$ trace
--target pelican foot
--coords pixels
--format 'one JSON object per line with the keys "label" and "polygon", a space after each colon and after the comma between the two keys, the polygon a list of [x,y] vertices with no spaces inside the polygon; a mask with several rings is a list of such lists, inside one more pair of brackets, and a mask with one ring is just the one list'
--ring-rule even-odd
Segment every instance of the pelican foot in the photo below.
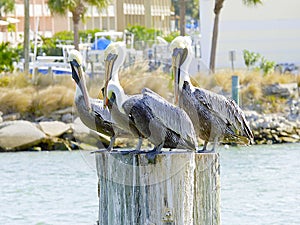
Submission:
{"label": "pelican foot", "polygon": [[158,152],[156,148],[153,149],[153,150],[146,152],[146,157],[150,162],[154,162],[156,155],[160,154],[162,152],[160,149]]}
{"label": "pelican foot", "polygon": [[211,153],[215,151],[214,149],[209,150],[205,149],[200,149],[202,150],[198,150],[197,153]]}
{"label": "pelican foot", "polygon": [[122,155],[126,155],[131,154],[132,155],[137,154],[141,154],[146,152],[139,150],[129,150],[127,151],[120,151]]}
{"label": "pelican foot", "polygon": [[93,151],[89,154],[102,153],[108,151],[107,149],[104,149],[100,150]]}

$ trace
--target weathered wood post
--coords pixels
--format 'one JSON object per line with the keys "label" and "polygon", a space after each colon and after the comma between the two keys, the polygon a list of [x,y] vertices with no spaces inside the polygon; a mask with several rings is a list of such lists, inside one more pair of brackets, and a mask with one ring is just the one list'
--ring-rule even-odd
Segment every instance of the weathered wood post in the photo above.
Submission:
{"label": "weathered wood post", "polygon": [[219,155],[216,153],[198,154],[187,152],[172,151],[157,155],[154,162],[149,162],[144,154],[134,155],[123,155],[120,153],[109,153],[105,152],[96,154],[97,171],[99,180],[99,224],[104,225],[220,225],[220,204],[219,206],[220,191]]}
{"label": "weathered wood post", "polygon": [[239,77],[237,75],[233,75],[232,78],[232,98],[239,106]]}

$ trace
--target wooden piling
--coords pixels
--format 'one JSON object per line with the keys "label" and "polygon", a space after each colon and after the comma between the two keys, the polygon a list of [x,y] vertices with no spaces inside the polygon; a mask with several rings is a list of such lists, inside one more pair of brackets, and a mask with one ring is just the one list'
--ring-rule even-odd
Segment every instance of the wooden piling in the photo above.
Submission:
{"label": "wooden piling", "polygon": [[111,153],[105,152],[96,154],[97,171],[99,180],[98,192],[99,196],[99,224],[104,225],[195,225],[220,225],[220,186],[219,155],[216,153],[198,154],[187,152],[180,152],[172,151],[157,155],[154,161],[148,161],[145,154],[133,155],[123,155],[120,153]]}

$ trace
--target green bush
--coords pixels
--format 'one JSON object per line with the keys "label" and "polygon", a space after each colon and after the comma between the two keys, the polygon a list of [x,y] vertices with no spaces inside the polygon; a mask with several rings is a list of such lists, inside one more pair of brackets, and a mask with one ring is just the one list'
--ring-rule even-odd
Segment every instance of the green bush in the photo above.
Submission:
{"label": "green bush", "polygon": [[260,54],[253,52],[251,52],[247,50],[243,50],[243,56],[245,64],[247,67],[249,69],[257,63],[261,56]]}
{"label": "green bush", "polygon": [[152,28],[147,28],[143,26],[139,25],[129,25],[126,29],[130,32],[134,34],[134,41],[142,41],[155,40],[156,35],[157,36],[161,36],[162,35],[162,31],[157,30]]}
{"label": "green bush", "polygon": [[14,62],[18,62],[19,60],[19,56],[17,50],[14,48],[10,47],[10,43],[8,42],[4,42],[0,43],[0,63],[1,61],[0,68],[0,73],[3,72],[12,72],[14,69]]}
{"label": "green bush", "polygon": [[163,36],[163,37],[166,41],[170,43],[170,42],[174,41],[172,40],[174,39],[181,34],[180,33],[179,31],[174,31],[176,32],[170,32],[172,33]]}
{"label": "green bush", "polygon": [[263,57],[262,57],[260,65],[260,67],[264,75],[274,72],[275,62],[273,61],[269,61],[267,60]]}

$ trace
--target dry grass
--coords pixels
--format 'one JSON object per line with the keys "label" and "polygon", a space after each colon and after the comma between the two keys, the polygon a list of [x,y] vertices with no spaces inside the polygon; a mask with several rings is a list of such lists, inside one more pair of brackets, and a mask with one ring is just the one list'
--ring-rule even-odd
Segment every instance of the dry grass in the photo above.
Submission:
{"label": "dry grass", "polygon": [[31,87],[21,88],[9,88],[5,87],[7,88],[1,88],[0,91],[0,111],[1,111],[6,114],[9,113],[13,113],[17,112],[24,113],[30,110],[32,103],[35,90]]}
{"label": "dry grass", "polygon": [[[236,71],[233,73],[239,77],[240,85],[240,92],[241,102],[243,106],[254,104],[258,104],[262,105],[264,112],[280,112],[284,109],[285,99],[279,99],[272,96],[268,97],[264,96],[264,88],[272,84],[279,83],[297,83],[300,85],[300,75],[284,74],[273,73],[264,76],[260,72],[252,71]],[[210,90],[214,91],[218,93],[224,93],[228,96],[231,96],[231,78],[233,74],[230,70],[224,70],[222,71],[218,71],[215,75],[199,74],[194,76],[193,78],[199,85],[197,86]]]}
{"label": "dry grass", "polygon": [[134,67],[132,68],[126,69],[120,72],[120,82],[125,91],[125,93],[130,94],[136,94],[141,93],[141,90],[146,87],[154,91],[163,97],[169,100],[171,100],[172,93],[173,91],[172,86],[173,86],[171,78],[171,76],[167,74],[157,71],[151,72],[151,73],[146,71],[146,67],[142,67],[141,66],[142,70],[139,70]]}
{"label": "dry grass", "polygon": [[9,76],[4,76],[0,77],[0,84],[4,84],[1,86],[6,86],[0,89],[0,110],[5,114],[14,113],[18,112],[22,114],[31,113],[35,114],[37,116],[42,115],[46,115],[50,113],[55,110],[62,109],[69,106],[73,106],[74,96],[74,90],[75,85],[72,83],[72,79],[69,77],[56,77],[54,81],[50,76],[41,75],[37,76],[36,82],[35,84],[23,74],[19,73],[17,74],[13,74]]}
{"label": "dry grass", "polygon": [[[55,110],[61,109],[73,105],[76,84],[70,76],[57,76],[54,77],[42,75],[37,76],[34,83],[23,74],[15,74],[0,76],[0,109],[4,114],[18,112],[22,114],[28,112],[38,116],[48,114]],[[268,85],[276,83],[300,83],[300,76],[286,74],[282,75],[276,73],[264,76],[260,72],[246,71],[236,71],[234,74],[239,76],[240,82],[240,90],[241,102],[243,106],[249,105],[260,104],[266,112],[274,112],[282,110],[282,106],[286,100],[284,99],[278,99],[271,96],[267,97],[263,95],[263,89]],[[152,72],[147,72],[148,65],[140,63],[120,71],[120,81],[127,94],[136,94],[141,92],[142,88],[147,87],[151,89],[170,101],[172,101],[173,93],[173,81],[170,75],[164,73],[159,70]],[[230,96],[231,94],[231,80],[232,72],[224,70],[213,75],[203,74],[198,74],[192,77],[192,83],[197,86]],[[91,97],[95,98],[99,97],[102,98],[101,88],[104,86],[103,77],[98,77],[91,79],[87,78],[87,85]]]}
{"label": "dry grass", "polygon": [[35,93],[33,101],[33,109],[34,107],[36,113],[40,114],[47,115],[56,110],[65,108],[73,105],[74,97],[74,90],[71,89],[61,85],[57,85],[53,86],[50,86]]}

